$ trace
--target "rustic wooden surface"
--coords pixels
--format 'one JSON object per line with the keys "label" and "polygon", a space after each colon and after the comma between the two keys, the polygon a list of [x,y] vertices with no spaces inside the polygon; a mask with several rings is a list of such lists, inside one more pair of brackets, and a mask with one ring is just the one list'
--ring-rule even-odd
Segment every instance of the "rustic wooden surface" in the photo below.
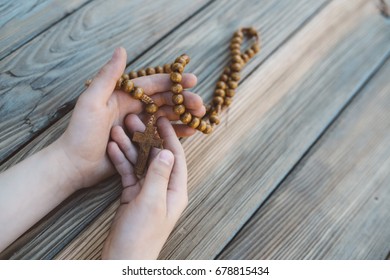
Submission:
{"label": "rustic wooden surface", "polygon": [[[151,1],[146,5],[141,1],[116,1],[114,6],[107,1],[70,1],[65,4],[52,0],[25,5],[15,10],[9,5],[0,5],[0,14],[8,14],[1,18],[0,44],[0,171],[5,169],[54,141],[66,127],[76,99],[83,89],[83,81],[94,74],[110,55],[115,46],[124,45],[128,52],[128,69],[158,65],[168,62],[185,51],[193,58],[186,70],[196,73],[200,82],[195,89],[207,102],[212,95],[213,86],[228,57],[227,45],[233,31],[239,26],[254,25],[260,32],[264,50],[246,67],[232,107],[223,114],[223,122],[211,136],[198,135],[182,140],[189,168],[189,205],[159,256],[164,259],[265,258],[386,259],[390,251],[390,218],[389,135],[389,87],[390,23],[375,0],[223,1]],[[75,194],[54,210],[1,254],[1,258],[26,259],[98,259],[118,202],[120,183],[118,177],[113,177],[95,187]],[[13,31],[27,24],[30,29],[22,36],[14,36]],[[48,14],[42,19],[41,12],[59,5],[59,9]]]}
{"label": "rustic wooden surface", "polygon": [[390,165],[390,117],[389,113],[390,101],[390,60],[388,60],[355,98],[344,110],[327,131],[296,166],[288,177],[272,196],[240,231],[220,255],[220,259],[276,259],[280,258],[299,259],[384,259],[389,252],[388,245],[384,246],[390,239],[388,227],[390,223],[390,175],[389,171]]}

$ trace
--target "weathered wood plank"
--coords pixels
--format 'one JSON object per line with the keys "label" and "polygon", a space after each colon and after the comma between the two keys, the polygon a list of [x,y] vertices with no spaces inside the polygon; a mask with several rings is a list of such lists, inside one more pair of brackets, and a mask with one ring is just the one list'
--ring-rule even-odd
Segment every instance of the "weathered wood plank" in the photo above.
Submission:
{"label": "weathered wood plank", "polygon": [[69,1],[53,0],[36,0],[32,1],[24,1],[22,4],[21,1],[3,1],[0,5],[0,60],[54,24],[70,14],[79,8],[90,0],[73,0]]}
{"label": "weathered wood plank", "polygon": [[[289,171],[358,89],[385,58],[389,51],[389,38],[386,32],[387,26],[372,3],[356,2],[352,5],[340,1],[334,3],[314,20],[260,69],[253,74],[243,83],[234,105],[228,112],[228,124],[220,126],[216,133],[205,140],[201,135],[184,141],[189,166],[190,204],[161,254],[161,258],[213,258]],[[89,248],[81,248],[80,252],[74,251],[64,257],[68,258],[87,258]],[[90,229],[85,235],[94,234],[94,229]],[[204,160],[203,155],[207,155],[207,161]],[[244,96],[252,96],[245,100]]]}
{"label": "weathered wood plank", "polygon": [[[310,17],[325,2],[301,0],[294,3],[287,1],[272,2],[260,3],[251,6],[241,2],[234,3],[230,1],[219,1],[211,5],[175,31],[129,67],[134,68],[147,65],[161,64],[173,59],[182,52],[188,52],[193,59],[189,66],[200,78],[200,84],[197,88],[203,97],[209,99],[216,79],[228,57],[227,46],[232,33],[238,26],[253,24],[262,31],[262,38],[266,43],[262,52],[246,69],[244,75],[252,70],[277,48]],[[13,258],[33,258],[50,257],[45,246],[46,240],[54,238],[60,242],[55,231],[70,227],[79,229],[86,225],[84,221],[68,223],[69,217],[80,211],[79,205],[75,203],[75,209],[69,209],[66,214],[55,220],[56,230],[41,232],[34,241],[21,248],[14,253]],[[13,157],[6,165],[11,165],[28,154],[33,147],[40,149],[61,134],[67,123],[67,120],[60,120],[57,124],[37,138],[22,151]],[[76,250],[66,250],[63,257],[68,258],[91,258],[90,248],[86,246],[84,251]],[[108,201],[110,197],[109,192],[104,195],[103,191],[94,202],[96,207],[100,207],[101,201]],[[91,233],[80,235],[80,239],[92,238],[99,230],[94,231],[97,224],[93,224],[90,228]],[[111,183],[106,186],[106,191],[118,185],[119,181],[114,179]],[[41,252],[36,252],[31,256],[28,252],[35,248],[43,248]],[[248,17],[243,17],[235,12],[238,8],[246,13]],[[113,210],[106,210],[104,218],[109,218]],[[197,141],[205,141],[204,136],[198,136]],[[70,245],[78,244],[79,238]],[[209,33],[211,27],[213,27],[213,33]],[[255,8],[259,13],[252,13]],[[194,38],[199,38],[199,41],[194,41]],[[99,240],[103,242],[103,235]],[[220,49],[217,53],[214,49]],[[297,14],[301,16],[292,16]]]}
{"label": "weathered wood plank", "polygon": [[[315,17],[292,41],[287,44],[261,68],[247,79],[240,89],[242,94],[237,96],[235,105],[228,112],[228,123],[219,128],[215,134],[203,141],[199,138],[191,138],[184,143],[189,163],[191,199],[190,204],[161,254],[161,258],[196,259],[213,258],[267,197],[350,98],[385,58],[390,50],[388,24],[381,16],[373,3],[365,1],[335,1],[323,12]],[[203,159],[207,154],[207,162]]]}
{"label": "weathered wood plank", "polygon": [[125,46],[128,52],[128,61],[132,60],[162,38],[171,30],[206,4],[207,0],[185,2],[165,0],[161,1],[122,0],[113,2],[98,0],[87,4],[63,20],[5,58],[0,63],[0,163],[5,159],[51,124],[66,114],[73,106],[74,101],[84,88],[84,81],[93,76],[100,67],[111,55],[114,47],[121,45]]}
{"label": "weathered wood plank", "polygon": [[364,89],[353,101],[326,133],[282,184],[274,194],[224,250],[219,257],[225,259],[385,259],[390,249],[390,145],[390,93],[390,59]]}
{"label": "weathered wood plank", "polygon": [[[156,42],[178,23],[194,13],[208,2],[199,0],[195,3],[174,3],[166,1],[153,2],[153,10],[151,5],[139,8],[146,1],[117,1],[115,7],[101,1],[96,1],[67,19],[66,23],[62,23],[47,32],[13,54],[19,53],[22,58],[11,67],[13,72],[17,67],[20,71],[37,71],[35,78],[41,74],[41,80],[51,74],[45,73],[44,68],[54,67],[57,77],[52,76],[53,81],[46,86],[42,86],[42,95],[23,102],[27,103],[33,101],[39,104],[39,97],[44,100],[49,99],[48,103],[55,102],[61,91],[53,90],[56,86],[63,90],[62,95],[67,96],[64,102],[79,94],[83,88],[84,78],[91,77],[110,55],[114,47],[122,44],[132,48],[129,52],[129,60],[145,50]],[[104,209],[118,196],[119,182],[114,178],[107,184],[103,184],[95,190],[89,190],[74,197],[47,217],[25,236],[16,242],[0,255],[1,258],[9,258],[12,254],[14,258],[51,258],[84,227]],[[11,94],[7,96],[0,92],[0,107],[1,125],[4,129],[5,139],[7,134],[28,139],[35,136],[38,132],[31,132],[31,136],[25,135],[26,130],[21,131],[17,130],[19,118],[15,115],[15,119],[9,118],[15,108],[19,111],[27,110],[21,104],[23,97],[39,90],[35,89],[22,96]],[[36,138],[9,160],[0,165],[0,170],[6,169],[52,142],[62,133],[68,122],[70,112],[58,122],[46,130],[44,134]],[[80,64],[85,64],[75,68],[90,69],[90,74],[80,75],[73,82],[67,71],[77,72],[72,65],[75,59],[66,47],[82,47],[86,59],[78,58]],[[46,104],[41,106],[38,118],[44,118],[54,120],[68,112],[72,107],[67,104],[60,108]],[[38,67],[24,62],[34,50],[45,45],[42,54],[42,66]],[[48,241],[47,236],[61,235],[63,241],[36,254],[37,244],[43,244]],[[12,139],[0,140],[0,147],[6,154],[10,154],[13,148]],[[50,47],[57,45],[60,37],[52,41],[50,35],[61,30],[62,34],[62,45],[50,55],[54,51]],[[80,223],[75,222],[74,218],[82,209],[86,219],[79,219]],[[23,87],[28,85],[17,85],[19,81],[9,83],[9,90],[13,91],[12,86]],[[46,55],[57,58],[56,62],[49,67],[50,59],[46,59]],[[70,86],[80,89],[70,94],[65,94]],[[88,61],[101,61],[99,66],[91,66]],[[25,251],[18,251],[26,242],[30,242]],[[50,224],[51,229],[42,234],[40,231]],[[129,29],[128,22],[129,16],[134,22]],[[178,14],[174,17],[164,17],[163,14]],[[125,18],[121,16],[125,10],[130,11]],[[93,50],[91,57],[85,55],[88,50]],[[107,28],[106,33],[100,35],[100,29]],[[6,89],[2,80],[0,91]],[[10,79],[20,79],[12,74]],[[19,141],[16,146],[22,145],[23,141]],[[12,128],[5,132],[7,125]],[[58,232],[53,233],[53,228],[57,228]],[[149,17],[154,20],[148,20],[143,17]],[[159,21],[159,25],[154,25],[155,21]],[[27,84],[30,80],[22,80]],[[101,37],[91,39],[96,35]],[[120,36],[120,41],[114,41]],[[65,77],[61,82],[59,77]],[[103,201],[96,201],[97,197]],[[99,34],[91,34],[98,31]],[[116,17],[113,22],[112,16]],[[127,32],[123,33],[124,27]]]}

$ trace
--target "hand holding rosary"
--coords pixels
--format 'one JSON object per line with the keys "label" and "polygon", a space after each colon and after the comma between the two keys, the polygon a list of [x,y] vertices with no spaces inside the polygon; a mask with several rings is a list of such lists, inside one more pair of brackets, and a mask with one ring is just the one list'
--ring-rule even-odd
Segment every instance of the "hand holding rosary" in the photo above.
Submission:
{"label": "hand holding rosary", "polygon": [[[163,141],[159,137],[155,123],[155,115],[159,108],[149,96],[145,94],[143,89],[135,86],[132,80],[138,77],[162,73],[170,74],[173,108],[173,112],[178,115],[181,122],[206,134],[210,134],[213,130],[215,125],[220,123],[219,115],[223,108],[230,106],[240,79],[240,72],[243,67],[260,49],[258,32],[253,28],[242,28],[235,32],[230,44],[231,58],[230,64],[224,70],[217,83],[212,102],[207,108],[206,114],[201,118],[192,115],[187,109],[184,104],[183,88],[181,84],[183,74],[185,67],[190,61],[190,57],[185,54],[181,55],[171,64],[167,64],[160,66],[133,71],[123,75],[117,82],[116,87],[117,90],[122,90],[129,94],[135,99],[139,100],[145,104],[145,110],[150,116],[143,133],[139,132],[134,133],[132,140],[138,143],[140,149],[136,166],[135,167],[135,172],[138,176],[142,176],[145,172],[150,151],[152,147],[162,148]],[[245,36],[255,41],[245,52],[241,52],[241,45]],[[86,82],[87,87],[91,82],[90,80]]]}

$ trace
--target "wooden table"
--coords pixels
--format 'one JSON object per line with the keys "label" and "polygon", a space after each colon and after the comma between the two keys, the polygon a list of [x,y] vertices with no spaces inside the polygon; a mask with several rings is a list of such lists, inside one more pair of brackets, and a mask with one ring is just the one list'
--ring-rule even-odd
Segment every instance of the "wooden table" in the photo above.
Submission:
{"label": "wooden table", "polygon": [[[228,45],[232,33],[240,26],[254,26],[261,32],[262,50],[246,67],[232,107],[222,114],[222,123],[210,137],[199,134],[182,141],[186,153],[189,170],[189,205],[160,254],[163,259],[389,259],[390,245],[390,30],[389,9],[385,1],[376,0],[218,1],[159,1],[47,0],[43,1],[3,1],[0,5],[0,152],[1,170],[6,169],[55,140],[65,129],[77,98],[84,89],[84,81],[93,76],[110,56],[115,46],[124,46],[128,53],[128,69],[159,65],[172,61],[178,55],[186,51],[193,59],[186,70],[198,75],[199,83],[195,90],[206,102],[210,100],[217,77],[228,60]],[[120,190],[120,179],[116,176],[97,186],[75,194],[54,210],[1,254],[1,258],[24,259],[98,259],[114,213],[117,207]]]}

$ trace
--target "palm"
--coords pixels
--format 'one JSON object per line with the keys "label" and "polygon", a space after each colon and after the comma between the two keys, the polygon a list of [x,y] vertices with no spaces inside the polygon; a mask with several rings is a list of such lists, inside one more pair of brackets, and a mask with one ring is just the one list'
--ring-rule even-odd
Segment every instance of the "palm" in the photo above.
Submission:
{"label": "palm", "polygon": [[[66,131],[62,137],[70,148],[66,151],[72,156],[72,160],[75,164],[76,169],[81,170],[83,179],[83,186],[88,186],[110,175],[114,170],[106,153],[107,144],[109,139],[110,131],[113,125],[123,125],[124,116],[130,112],[139,111],[141,106],[138,101],[133,100],[122,92],[118,91],[114,91],[107,104],[88,104],[85,99],[80,98],[75,108],[69,125]],[[123,99],[129,99],[125,103]],[[127,107],[122,105],[127,103]],[[94,180],[89,180],[89,178],[94,178]]]}

